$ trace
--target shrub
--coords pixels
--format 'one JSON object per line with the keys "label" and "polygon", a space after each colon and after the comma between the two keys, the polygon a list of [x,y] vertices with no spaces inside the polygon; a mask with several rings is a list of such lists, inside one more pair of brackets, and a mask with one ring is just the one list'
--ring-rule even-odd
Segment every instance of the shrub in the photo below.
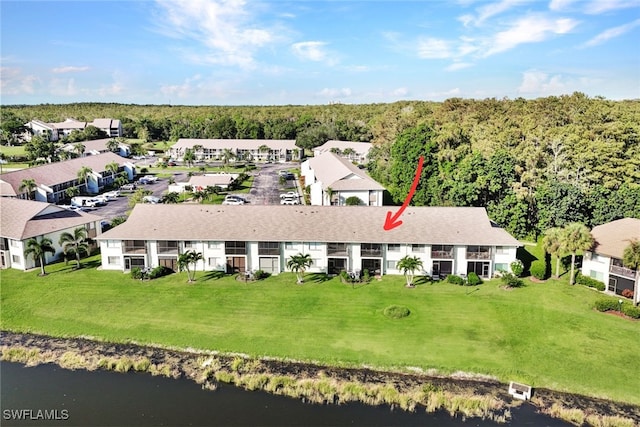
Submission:
{"label": "shrub", "polygon": [[173,272],[174,271],[167,267],[163,266],[157,266],[150,271],[148,275],[149,279],[153,279],[157,278],[173,273]]}
{"label": "shrub", "polygon": [[542,280],[546,279],[546,266],[544,262],[539,260],[537,260],[532,263],[529,270],[530,270],[531,275],[540,280]]}
{"label": "shrub", "polygon": [[474,272],[470,272],[468,275],[467,279],[467,283],[471,286],[475,286],[480,284],[482,283],[482,279]]}
{"label": "shrub", "polygon": [[584,276],[579,271],[576,275],[576,283],[589,287],[594,288],[600,291],[604,291],[605,287],[604,283],[592,278],[588,276]]}
{"label": "shrub", "polygon": [[523,261],[517,260],[510,264],[511,270],[513,274],[517,277],[521,276],[524,270],[524,266],[522,262]]}
{"label": "shrub", "polygon": [[619,302],[616,300],[608,298],[601,298],[603,299],[596,300],[594,304],[594,307],[599,311],[604,312],[613,310],[617,311],[619,308]]}
{"label": "shrub", "polygon": [[410,311],[407,307],[403,306],[396,305],[392,305],[385,308],[383,314],[387,317],[395,319],[403,318],[409,316]]}
{"label": "shrub", "polygon": [[520,279],[515,275],[511,273],[505,272],[501,278],[501,280],[505,285],[509,287],[514,288],[522,287],[524,283],[521,279]]}
{"label": "shrub", "polygon": [[259,280],[264,279],[270,277],[271,274],[268,272],[259,269],[254,272],[254,276],[256,280]]}
{"label": "shrub", "polygon": [[370,280],[370,274],[368,269],[366,269],[363,271],[363,275],[362,278],[363,282],[369,282]]}
{"label": "shrub", "polygon": [[626,315],[635,319],[640,319],[640,307],[636,307],[632,305],[628,304],[623,304],[622,308],[622,312]]}
{"label": "shrub", "polygon": [[624,289],[621,294],[624,297],[632,299],[634,295],[634,291],[633,291],[630,289]]}
{"label": "shrub", "polygon": [[448,275],[446,279],[447,282],[450,283],[458,285],[463,286],[465,283],[464,279],[458,276],[454,275]]}
{"label": "shrub", "polygon": [[135,267],[133,269],[132,267],[130,274],[131,278],[135,279],[137,280],[142,279],[143,275],[141,268]]}

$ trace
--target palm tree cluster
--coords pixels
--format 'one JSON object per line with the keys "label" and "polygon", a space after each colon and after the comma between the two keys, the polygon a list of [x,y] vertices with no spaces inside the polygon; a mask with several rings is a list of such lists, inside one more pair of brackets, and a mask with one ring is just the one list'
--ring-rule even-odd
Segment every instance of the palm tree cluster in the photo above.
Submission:
{"label": "palm tree cluster", "polygon": [[[195,272],[198,261],[203,260],[203,254],[194,250],[189,250],[179,255],[178,260],[178,266],[180,271],[186,271],[188,278],[188,283],[193,283],[195,280]],[[193,269],[190,267],[193,266]]]}
{"label": "palm tree cluster", "polygon": [[304,280],[304,273],[307,268],[311,266],[313,261],[310,255],[306,254],[299,253],[296,255],[292,255],[286,264],[288,268],[296,273],[297,280],[297,284],[302,284]]}
{"label": "palm tree cluster", "polygon": [[413,287],[413,281],[415,274],[415,272],[423,267],[423,261],[419,257],[415,256],[412,257],[407,255],[399,260],[397,264],[397,269],[402,270],[406,280],[406,287]]}
{"label": "palm tree cluster", "polygon": [[590,249],[593,245],[594,241],[589,229],[583,224],[579,223],[572,223],[562,228],[552,228],[547,230],[543,238],[543,247],[546,252],[556,256],[556,269],[555,278],[559,277],[560,258],[563,253],[570,252],[572,257],[571,261],[570,284],[573,285],[575,281],[575,258],[578,251],[582,251]]}

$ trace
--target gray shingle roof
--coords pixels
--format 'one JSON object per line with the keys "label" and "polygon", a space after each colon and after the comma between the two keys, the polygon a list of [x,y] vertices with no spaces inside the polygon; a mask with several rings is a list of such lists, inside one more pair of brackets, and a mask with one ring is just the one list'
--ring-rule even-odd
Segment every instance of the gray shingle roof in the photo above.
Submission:
{"label": "gray shingle roof", "polygon": [[253,139],[203,139],[181,138],[171,147],[172,150],[191,148],[196,145],[201,145],[206,149],[217,149],[222,150],[226,148],[230,149],[234,148],[246,150],[258,149],[260,146],[265,145],[274,150],[289,149],[289,150],[298,149],[298,148],[295,144],[296,140],[275,140]]}
{"label": "gray shingle roof", "polygon": [[48,203],[12,198],[0,198],[0,236],[16,240],[22,240],[51,233],[57,231],[77,227],[95,221],[100,221],[102,217],[82,212],[73,212]]}
{"label": "gray shingle roof", "polygon": [[20,193],[19,188],[23,179],[34,179],[37,185],[43,184],[49,186],[71,181],[76,179],[79,169],[83,166],[87,166],[97,172],[101,172],[105,170],[107,164],[115,162],[121,165],[129,161],[128,160],[114,153],[108,152],[97,155],[78,158],[65,161],[57,162],[5,173],[0,176],[0,183],[4,183],[9,185],[0,185],[1,196],[14,196]]}
{"label": "gray shingle roof", "polygon": [[325,152],[308,160],[310,167],[313,169],[316,179],[321,182],[324,190],[330,187],[334,190],[338,191],[357,190],[384,190],[383,186],[374,180],[363,170],[359,168],[351,162],[331,152]]}
{"label": "gray shingle roof", "polygon": [[98,239],[133,240],[201,240],[277,241],[395,243],[415,243],[521,246],[519,242],[504,230],[492,224],[483,208],[449,207],[408,207],[402,216],[403,224],[390,231],[383,231],[387,211],[398,209],[397,207],[319,206],[272,206],[170,205],[155,205],[137,204],[126,222],[102,234]]}
{"label": "gray shingle roof", "polygon": [[591,233],[595,241],[594,247],[595,253],[622,259],[624,250],[629,244],[632,239],[640,239],[640,219],[632,218],[624,218],[600,225],[593,228]]}

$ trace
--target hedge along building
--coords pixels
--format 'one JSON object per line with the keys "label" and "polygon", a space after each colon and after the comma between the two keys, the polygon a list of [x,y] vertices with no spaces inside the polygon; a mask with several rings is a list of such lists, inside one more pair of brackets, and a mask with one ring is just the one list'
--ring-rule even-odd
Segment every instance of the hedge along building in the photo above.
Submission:
{"label": "hedge along building", "polygon": [[464,207],[410,207],[405,210],[401,226],[389,231],[382,230],[388,207],[275,206],[149,205],[137,204],[127,221],[99,236],[103,269],[127,271],[134,267],[154,267],[160,265],[176,270],[178,255],[190,249],[203,253],[203,260],[198,262],[196,270],[217,270],[229,273],[262,270],[275,274],[286,271],[287,259],[299,253],[311,255],[312,264],[308,271],[336,274],[342,271],[368,270],[372,274],[402,274],[396,264],[404,255],[416,256],[423,261],[423,274],[442,276],[449,274],[465,275],[472,271],[485,278],[491,277],[497,270],[509,270],[511,262],[516,259],[516,250],[520,242],[490,221],[484,208]]}

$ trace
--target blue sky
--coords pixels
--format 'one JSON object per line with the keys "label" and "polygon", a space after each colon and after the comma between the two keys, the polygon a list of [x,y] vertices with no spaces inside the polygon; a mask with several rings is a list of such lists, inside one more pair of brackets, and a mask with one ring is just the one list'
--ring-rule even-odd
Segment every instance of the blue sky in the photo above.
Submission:
{"label": "blue sky", "polygon": [[399,100],[442,100],[453,97],[474,98],[530,98],[579,92],[611,99],[640,99],[640,0],[536,0],[314,1],[256,0],[60,1],[0,0],[1,48],[1,104],[67,103],[84,101],[147,104],[226,105],[260,105],[393,102]]}

